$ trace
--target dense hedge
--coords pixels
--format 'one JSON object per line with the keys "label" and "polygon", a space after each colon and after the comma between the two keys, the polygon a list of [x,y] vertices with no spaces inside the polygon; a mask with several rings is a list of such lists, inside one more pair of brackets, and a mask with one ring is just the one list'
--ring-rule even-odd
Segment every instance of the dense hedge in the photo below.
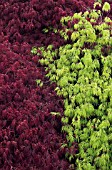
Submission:
{"label": "dense hedge", "polygon": [[[111,7],[109,3],[105,2],[103,6],[99,3],[94,3],[94,9],[84,12],[84,14],[80,13],[75,13],[72,17],[70,16],[65,17],[61,18],[61,23],[65,29],[59,29],[53,28],[54,32],[59,32],[62,37],[66,40],[71,40],[71,43],[59,47],[59,48],[54,50],[53,44],[48,46],[47,48],[42,47],[37,49],[33,48],[31,52],[33,53],[37,53],[37,55],[41,55],[44,57],[39,62],[44,65],[48,71],[47,77],[49,77],[51,81],[56,82],[58,86],[55,90],[56,90],[58,95],[63,95],[65,99],[64,102],[64,115],[61,120],[63,124],[62,131],[66,132],[67,144],[69,148],[74,142],[78,142],[79,148],[79,153],[66,153],[66,156],[71,162],[75,157],[77,166],[77,170],[94,170],[99,169],[106,170],[110,170],[112,166],[112,100],[112,33],[112,20],[108,16],[109,11],[111,11]],[[96,8],[101,8],[101,10],[96,10]],[[39,54],[38,50],[42,50]]]}
{"label": "dense hedge", "polygon": [[[60,19],[63,16],[71,15],[75,12],[85,11],[85,10],[93,7],[93,1],[83,0],[78,1],[76,0],[56,0],[58,1],[51,0],[47,1],[43,0],[0,0],[0,170],[7,170],[14,169],[21,170],[38,169],[47,170],[51,169],[55,170],[60,169],[64,170],[71,166],[70,165],[64,156],[67,149],[60,149],[61,144],[66,141],[65,136],[60,134],[62,123],[61,125],[60,117],[50,116],[50,112],[59,112],[63,114],[63,104],[62,97],[58,97],[55,92],[56,84],[52,82],[50,85],[49,79],[45,77],[46,72],[38,61],[39,57],[30,55],[31,47],[35,45],[37,46],[53,44],[55,48],[65,44],[66,43],[59,33],[56,34],[52,32],[52,27],[61,28]],[[77,142],[68,151],[75,154],[77,151]],[[43,87],[37,86],[35,79],[41,79],[43,83]],[[44,33],[44,29],[51,29],[48,33]]]}
{"label": "dense hedge", "polygon": [[[61,144],[66,137],[60,134],[61,126],[60,119],[49,115],[51,111],[63,113],[63,103],[61,98],[57,96],[54,90],[55,86],[56,87],[55,83],[50,85],[48,79],[44,78],[45,73],[43,69],[30,61],[30,56],[29,58],[24,56],[18,55],[10,50],[9,48],[4,46],[5,45],[0,44],[0,169],[4,170],[8,170],[12,167],[19,170],[35,169],[43,169],[47,170],[52,169],[66,169],[69,165],[67,161],[65,161],[64,156],[65,150],[60,150]],[[43,87],[37,86],[35,79],[41,79],[44,83]]]}
{"label": "dense hedge", "polygon": [[[59,112],[63,113],[63,105],[62,98],[58,97],[54,90],[56,86],[55,83],[50,84],[49,80],[44,76],[46,72],[42,66],[38,62],[39,58],[35,56],[30,55],[31,46],[35,44],[37,45],[48,44],[54,41],[55,46],[64,44],[63,38],[59,35],[49,33],[46,35],[43,30],[46,26],[59,24],[57,24],[61,16],[72,14],[74,10],[78,10],[76,1],[48,1],[39,1],[1,0],[0,3],[0,169],[2,170],[19,169],[17,170],[42,169],[48,170],[51,169],[68,169],[69,165],[68,161],[64,157],[66,149],[60,149],[61,144],[66,140],[64,136],[60,134],[61,128],[61,119],[50,115],[50,112]],[[43,83],[43,87],[37,86],[36,79],[41,79]],[[77,144],[74,148],[75,153],[77,150]],[[57,12],[54,14],[54,7]],[[82,10],[83,6],[79,8]],[[57,38],[59,41],[57,44]],[[51,21],[51,16],[53,17]]]}
{"label": "dense hedge", "polygon": [[[56,0],[58,1],[53,0],[49,0],[49,1],[45,0],[39,1],[41,0],[29,0],[25,1],[15,0],[1,0],[0,3],[0,12],[1,10],[0,16],[1,22],[0,27],[2,28],[1,31],[8,41],[12,44],[26,42],[31,44],[34,45],[34,44],[39,45],[47,45],[54,42],[57,47],[58,44],[62,45],[63,41],[60,37],[59,35],[55,35],[51,32],[46,35],[42,30],[47,27],[53,27],[51,26],[59,27],[59,22],[61,17],[64,16],[71,15],[75,12],[78,12],[86,10],[90,5],[91,8],[94,1],[92,0],[91,1],[85,0],[87,1],[79,0],[81,1],[73,0]],[[57,41],[58,38],[58,43]]]}

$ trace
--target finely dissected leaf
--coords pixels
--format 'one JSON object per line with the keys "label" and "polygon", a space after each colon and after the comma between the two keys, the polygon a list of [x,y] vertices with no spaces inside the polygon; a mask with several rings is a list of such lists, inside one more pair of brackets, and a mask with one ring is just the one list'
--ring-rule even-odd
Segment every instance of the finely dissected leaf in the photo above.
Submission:
{"label": "finely dissected leaf", "polygon": [[109,11],[110,9],[110,4],[107,2],[105,2],[102,9],[104,11]]}
{"label": "finely dissected leaf", "polygon": [[79,32],[73,32],[71,36],[71,40],[74,41],[80,36]]}
{"label": "finely dissected leaf", "polygon": [[37,86],[38,84],[41,88],[43,86],[43,82],[39,79],[36,80]]}
{"label": "finely dissected leaf", "polygon": [[37,48],[35,47],[33,47],[31,51],[32,54],[37,54]]}
{"label": "finely dissected leaf", "polygon": [[93,10],[89,15],[89,17],[96,19],[98,19],[99,16],[96,10]]}
{"label": "finely dissected leaf", "polygon": [[60,113],[58,112],[51,112],[52,115],[60,116]]}

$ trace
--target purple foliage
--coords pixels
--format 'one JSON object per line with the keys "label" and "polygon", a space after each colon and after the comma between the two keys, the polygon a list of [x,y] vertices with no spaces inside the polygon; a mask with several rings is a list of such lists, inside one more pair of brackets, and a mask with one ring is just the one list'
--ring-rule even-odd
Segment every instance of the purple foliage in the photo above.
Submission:
{"label": "purple foliage", "polygon": [[[30,169],[46,169],[44,170],[51,169],[65,169],[69,166],[68,162],[64,160],[64,155],[65,151],[60,150],[61,143],[63,142],[64,138],[60,133],[61,127],[60,118],[57,118],[50,115],[50,111],[56,111],[63,112],[63,103],[61,98],[57,96],[54,90],[56,86],[55,84],[49,85],[48,80],[44,77],[45,71],[41,67],[37,67],[35,63],[32,62],[30,57],[28,58],[24,56],[17,54],[13,52],[7,47],[0,43],[0,169],[4,170],[12,168],[25,170]],[[38,78],[44,81],[44,86],[40,87],[36,85],[35,80]]]}
{"label": "purple foliage", "polygon": [[[0,3],[0,169],[3,170],[52,170],[63,170],[68,169],[69,165],[64,156],[67,149],[60,149],[61,143],[65,142],[65,135],[60,133],[61,131],[61,118],[54,117],[49,114],[53,111],[63,113],[63,102],[62,98],[57,96],[55,90],[56,84],[50,84],[49,80],[45,76],[46,73],[43,67],[38,63],[39,57],[29,55],[32,46],[37,45],[35,46],[47,45],[53,43],[57,47],[64,44],[64,40],[57,34],[53,34],[50,32],[46,34],[42,32],[42,29],[51,26],[58,27],[60,18],[63,16],[71,15],[75,12],[85,11],[89,5],[91,9],[93,5],[93,0],[89,1],[87,0],[83,1],[71,0],[41,0],[43,1],[35,0],[1,0]],[[40,78],[43,82],[43,87],[37,86],[35,80]],[[75,144],[70,149],[70,153],[77,153],[77,145]]]}
{"label": "purple foliage", "polygon": [[[52,43],[55,42],[56,46],[56,47],[63,44],[64,42],[63,40],[58,34],[54,36],[51,31],[47,34],[43,33],[42,30],[43,29],[50,26],[57,27],[59,27],[59,22],[61,17],[64,16],[71,15],[75,12],[85,11],[88,7],[92,8],[94,0],[89,1],[87,0],[83,1],[83,0],[78,1],[76,0],[47,0],[41,0],[43,1],[37,0],[30,0],[26,1],[14,0],[9,0],[7,1],[1,0],[0,10],[1,12],[1,21],[2,33],[10,42],[16,44],[14,43],[19,42],[20,43],[25,42],[29,43],[33,45],[35,44],[39,46],[43,45],[47,45]],[[58,43],[57,41],[58,38]]]}

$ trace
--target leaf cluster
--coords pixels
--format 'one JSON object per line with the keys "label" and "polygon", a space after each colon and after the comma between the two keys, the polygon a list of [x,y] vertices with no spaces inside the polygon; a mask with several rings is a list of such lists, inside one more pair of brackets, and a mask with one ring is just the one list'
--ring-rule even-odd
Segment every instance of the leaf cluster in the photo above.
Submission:
{"label": "leaf cluster", "polygon": [[[68,155],[68,159],[71,160],[71,158],[76,158],[77,168],[79,170],[97,170],[95,169],[109,170],[112,165],[111,161],[112,157],[111,146],[112,148],[112,127],[111,129],[112,121],[112,48],[108,48],[112,46],[112,35],[111,31],[112,27],[110,23],[112,23],[112,19],[106,18],[102,19],[101,11],[95,9],[82,13],[76,13],[71,17],[65,17],[61,19],[61,22],[64,27],[65,22],[71,21],[71,22],[75,19],[79,20],[77,24],[74,24],[74,28],[68,28],[64,31],[60,29],[60,35],[67,39],[67,31],[72,31],[71,39],[72,43],[62,46],[55,50],[51,48],[45,49],[43,47],[41,51],[44,59],[39,60],[41,64],[45,63],[47,68],[49,69],[49,73],[47,75],[51,81],[56,82],[58,87],[55,89],[58,95],[63,95],[65,99],[64,104],[65,111],[64,112],[64,116],[62,119],[63,126],[61,131],[66,132],[66,136],[69,147],[75,141],[77,141],[79,145],[79,153],[76,155]],[[109,6],[107,2],[102,8],[104,10],[108,8],[109,11]],[[109,49],[106,54],[102,51],[106,48]]]}

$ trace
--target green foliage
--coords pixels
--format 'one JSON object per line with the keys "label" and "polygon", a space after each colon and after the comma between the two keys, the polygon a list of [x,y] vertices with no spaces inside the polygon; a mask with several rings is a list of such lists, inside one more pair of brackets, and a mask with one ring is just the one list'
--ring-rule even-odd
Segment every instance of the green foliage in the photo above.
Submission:
{"label": "green foliage", "polygon": [[44,29],[43,30],[44,33],[48,33],[50,31],[46,28]]}
{"label": "green foliage", "polygon": [[[78,23],[74,24],[74,28],[69,28],[65,30],[58,30],[61,36],[67,40],[68,38],[67,32],[72,31],[71,37],[69,37],[72,41],[72,43],[59,47],[59,49],[53,50],[52,46],[48,46],[46,50],[44,47],[40,48],[42,53],[43,57],[40,61],[41,64],[45,64],[49,71],[47,75],[51,81],[56,82],[58,86],[55,90],[56,90],[58,95],[63,95],[65,99],[64,102],[64,115],[61,120],[63,124],[62,132],[66,132],[67,144],[62,146],[71,146],[74,141],[77,141],[79,144],[79,153],[76,155],[69,155],[67,152],[66,157],[71,161],[74,157],[76,160],[77,170],[94,170],[99,169],[106,170],[110,170],[112,166],[111,160],[112,158],[112,127],[111,129],[112,123],[112,48],[109,47],[112,46],[112,35],[111,31],[112,27],[109,23],[112,22],[111,18],[106,18],[102,19],[101,11],[93,9],[93,10],[84,12],[84,14],[80,13],[76,13],[72,16],[64,17],[61,20],[62,25],[66,26],[68,22],[72,22],[74,19],[78,19]],[[110,10],[110,6],[105,2],[102,10],[106,11]],[[110,49],[105,53],[102,51],[108,49]],[[86,20],[89,16],[90,21]],[[97,3],[93,6],[97,5]]]}
{"label": "green foliage", "polygon": [[36,80],[37,86],[38,84],[41,88],[43,86],[43,82],[39,79]]}
{"label": "green foliage", "polygon": [[97,0],[99,1],[94,3],[94,9],[97,5],[101,7],[101,0]]}
{"label": "green foliage", "polygon": [[51,112],[51,114],[56,116],[60,116],[60,113],[58,112]]}
{"label": "green foliage", "polygon": [[31,51],[32,54],[37,54],[37,48],[35,47],[33,47]]}
{"label": "green foliage", "polygon": [[110,10],[110,4],[107,2],[105,2],[103,6],[102,10],[107,12],[108,11]]}

